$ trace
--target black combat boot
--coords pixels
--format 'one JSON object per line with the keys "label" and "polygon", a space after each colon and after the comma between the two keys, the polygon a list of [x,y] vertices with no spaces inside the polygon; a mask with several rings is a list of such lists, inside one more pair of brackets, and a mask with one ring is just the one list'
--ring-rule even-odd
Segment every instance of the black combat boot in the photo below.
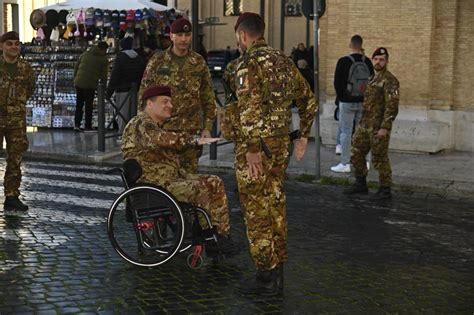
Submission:
{"label": "black combat boot", "polygon": [[17,196],[8,196],[5,198],[4,205],[4,210],[8,210],[15,211],[13,210],[20,211],[26,211],[28,210],[28,206],[21,202]]}
{"label": "black combat boot", "polygon": [[248,277],[241,280],[237,287],[238,291],[244,294],[252,294],[270,296],[277,295],[279,292],[277,283],[278,273],[277,267],[275,269],[267,271],[257,271],[255,276]]}
{"label": "black combat boot", "polygon": [[344,190],[344,194],[349,194],[347,195],[354,194],[368,194],[368,188],[366,180],[366,177],[356,177],[356,180],[354,184],[350,187]]}
{"label": "black combat boot", "polygon": [[392,195],[391,194],[391,188],[389,187],[379,187],[378,191],[372,196],[371,197],[370,199],[375,200],[382,200],[391,199]]}
{"label": "black combat boot", "polygon": [[278,290],[282,291],[284,287],[284,266],[282,262],[277,269],[277,286]]}

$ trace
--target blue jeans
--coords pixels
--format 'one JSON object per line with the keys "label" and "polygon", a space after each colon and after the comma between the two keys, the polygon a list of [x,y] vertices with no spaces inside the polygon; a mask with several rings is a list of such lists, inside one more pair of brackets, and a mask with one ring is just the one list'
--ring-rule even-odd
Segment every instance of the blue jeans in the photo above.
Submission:
{"label": "blue jeans", "polygon": [[346,164],[350,163],[351,155],[351,149],[352,133],[354,126],[354,122],[356,127],[360,122],[362,116],[363,108],[362,103],[348,103],[340,102],[339,108],[340,108],[339,120],[339,124],[341,131],[340,139],[342,148],[341,163]]}
{"label": "blue jeans", "polygon": [[[341,131],[340,122],[338,125],[336,137],[336,145],[341,145]],[[340,111],[338,111],[337,116],[339,122],[340,119]]]}

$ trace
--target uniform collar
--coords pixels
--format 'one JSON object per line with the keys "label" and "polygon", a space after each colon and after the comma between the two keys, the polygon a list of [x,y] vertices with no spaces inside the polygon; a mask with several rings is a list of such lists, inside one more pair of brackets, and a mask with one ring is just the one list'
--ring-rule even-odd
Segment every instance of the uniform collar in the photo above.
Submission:
{"label": "uniform collar", "polygon": [[258,47],[265,46],[267,45],[266,40],[264,38],[260,38],[251,43],[247,50],[248,54],[249,53],[258,48]]}

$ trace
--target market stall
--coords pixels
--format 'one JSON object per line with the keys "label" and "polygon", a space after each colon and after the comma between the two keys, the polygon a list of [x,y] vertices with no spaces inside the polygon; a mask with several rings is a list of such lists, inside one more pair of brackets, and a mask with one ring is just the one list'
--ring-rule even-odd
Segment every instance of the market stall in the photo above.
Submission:
{"label": "market stall", "polygon": [[[24,49],[24,58],[31,63],[37,76],[37,86],[34,94],[27,103],[27,123],[31,126],[61,128],[74,126],[74,115],[76,103],[76,97],[73,82],[74,66],[78,58],[89,46],[94,45],[101,41],[109,43],[108,59],[111,66],[117,51],[118,41],[125,37],[133,37],[134,49],[141,49],[146,42],[167,34],[170,23],[180,15],[174,9],[150,1],[142,0],[127,1],[123,0],[110,1],[98,0],[80,1],[72,0],[34,10],[31,14],[30,19],[31,26],[36,30],[36,36]],[[108,118],[112,118],[113,108],[109,108]],[[95,118],[92,125],[97,125]]]}

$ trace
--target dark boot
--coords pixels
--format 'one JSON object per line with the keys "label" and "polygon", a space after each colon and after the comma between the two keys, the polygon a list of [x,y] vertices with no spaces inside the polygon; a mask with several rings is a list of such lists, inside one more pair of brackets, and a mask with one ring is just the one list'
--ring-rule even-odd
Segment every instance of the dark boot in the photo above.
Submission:
{"label": "dark boot", "polygon": [[242,293],[247,294],[252,294],[270,296],[276,295],[279,293],[277,283],[277,277],[278,271],[275,267],[275,269],[268,271],[257,271],[255,276],[248,277],[243,279],[237,286],[237,290]]}
{"label": "dark boot", "polygon": [[350,187],[344,190],[344,194],[349,194],[347,195],[354,194],[368,194],[368,188],[366,180],[366,177],[356,177],[356,180],[354,184]]}
{"label": "dark boot", "polygon": [[28,211],[28,206],[21,202],[17,196],[8,196],[5,198],[4,205],[4,210]]}
{"label": "dark boot", "polygon": [[379,187],[378,191],[372,196],[371,197],[372,200],[382,200],[391,199],[392,195],[391,194],[391,188],[389,187]]}
{"label": "dark boot", "polygon": [[277,284],[278,290],[282,291],[284,287],[284,266],[282,262],[277,269]]}

